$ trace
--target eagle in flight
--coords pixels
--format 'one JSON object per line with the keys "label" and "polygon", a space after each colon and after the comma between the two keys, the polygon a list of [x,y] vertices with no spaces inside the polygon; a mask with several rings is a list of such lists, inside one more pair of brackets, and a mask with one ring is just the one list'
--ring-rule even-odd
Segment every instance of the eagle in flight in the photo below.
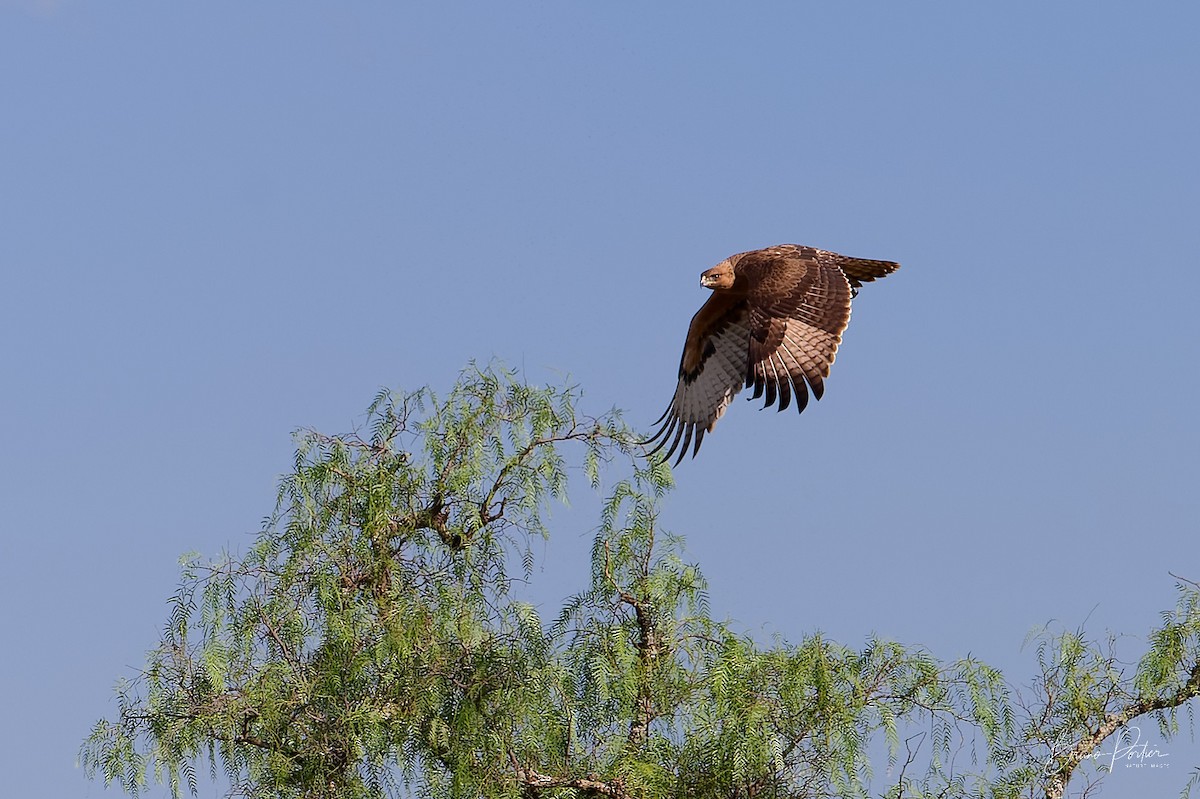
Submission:
{"label": "eagle in flight", "polygon": [[765,395],[764,409],[778,402],[778,411],[786,409],[794,396],[798,412],[805,410],[809,388],[818,401],[851,313],[851,301],[863,283],[887,276],[900,267],[895,262],[854,258],[806,246],[786,244],[733,255],[700,275],[700,284],[714,292],[691,320],[683,351],[676,390],[669,406],[655,424],[661,426],[645,444],[658,443],[647,454],[652,455],[667,445],[666,460],[679,448],[678,465],[691,445],[694,458],[706,432],[711,432],[741,387],[754,387],[753,399]]}

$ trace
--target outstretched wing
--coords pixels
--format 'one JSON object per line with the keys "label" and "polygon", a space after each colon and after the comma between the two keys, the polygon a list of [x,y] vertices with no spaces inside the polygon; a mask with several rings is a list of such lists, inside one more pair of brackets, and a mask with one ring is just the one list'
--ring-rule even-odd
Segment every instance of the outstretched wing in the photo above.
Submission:
{"label": "outstretched wing", "polygon": [[748,365],[748,317],[746,300],[715,292],[692,319],[681,360],[677,388],[669,406],[655,423],[660,428],[645,444],[657,443],[648,456],[667,446],[664,457],[669,460],[676,449],[680,449],[676,465],[682,460],[693,440],[692,455],[696,454],[705,433],[712,430],[746,380]]}
{"label": "outstretched wing", "polygon": [[828,375],[850,317],[853,288],[849,279],[828,253],[812,248],[787,245],[748,254],[737,269],[753,278],[750,296],[747,387],[753,386],[755,399],[765,394],[765,408],[778,402],[778,411],[787,408],[794,394],[798,412],[802,412],[808,404],[809,389],[818,401],[823,395],[823,381]]}

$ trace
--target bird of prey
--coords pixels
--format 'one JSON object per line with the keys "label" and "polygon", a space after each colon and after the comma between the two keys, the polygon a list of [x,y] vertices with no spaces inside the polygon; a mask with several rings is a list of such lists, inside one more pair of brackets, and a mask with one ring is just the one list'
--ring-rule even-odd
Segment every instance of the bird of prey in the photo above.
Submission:
{"label": "bird of prey", "polygon": [[693,440],[692,456],[696,456],[705,432],[711,432],[740,389],[754,387],[753,399],[765,395],[764,409],[778,402],[778,411],[786,409],[794,396],[798,411],[803,411],[808,401],[808,388],[818,401],[851,313],[851,301],[863,283],[887,276],[900,267],[895,262],[854,258],[806,246],[786,244],[733,255],[700,275],[701,285],[714,291],[691,321],[683,350],[675,394],[663,415],[655,423],[660,428],[645,444],[657,443],[648,456],[668,445],[664,457],[668,461],[678,447],[680,463]]}

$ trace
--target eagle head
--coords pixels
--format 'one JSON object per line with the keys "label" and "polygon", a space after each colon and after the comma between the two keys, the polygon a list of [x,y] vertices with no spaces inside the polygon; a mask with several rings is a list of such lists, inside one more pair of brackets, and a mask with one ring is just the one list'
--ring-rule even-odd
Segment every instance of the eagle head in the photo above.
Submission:
{"label": "eagle head", "polygon": [[707,270],[701,274],[700,281],[702,286],[713,290],[720,289],[730,289],[734,285],[735,279],[735,274],[732,266],[727,260],[712,268]]}

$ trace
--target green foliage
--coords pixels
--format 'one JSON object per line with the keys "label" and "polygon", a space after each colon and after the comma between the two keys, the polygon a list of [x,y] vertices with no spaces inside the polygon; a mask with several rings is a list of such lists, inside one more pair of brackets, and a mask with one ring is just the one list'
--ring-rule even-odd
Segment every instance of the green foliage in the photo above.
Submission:
{"label": "green foliage", "polygon": [[[593,419],[577,412],[578,390],[528,387],[500,367],[470,367],[443,399],[428,391],[377,395],[360,430],[347,436],[298,433],[294,470],[281,482],[276,507],[248,554],[211,561],[189,555],[159,643],[136,681],[118,683],[116,718],[98,722],[80,752],[87,772],[136,795],[152,782],[166,783],[173,796],[195,791],[199,764],[223,771],[236,794],[253,797],[732,797],[867,796],[877,792],[871,758],[886,751],[885,796],[1049,796],[1055,774],[1075,771],[1060,742],[1086,743],[1122,712],[1156,713],[1165,735],[1177,731],[1176,711],[1200,684],[1200,614],[1194,587],[1180,584],[1181,604],[1151,637],[1149,652],[1131,673],[1079,634],[1043,635],[1036,647],[1041,674],[1031,695],[1013,697],[998,672],[972,659],[941,664],[926,652],[875,639],[854,650],[817,635],[765,646],[711,618],[704,575],[683,557],[683,542],[659,525],[659,501],[672,485],[671,470],[661,459],[644,460],[634,436],[613,412]],[[510,593],[512,581],[532,577],[531,541],[549,535],[548,504],[565,500],[574,463],[596,489],[603,474],[621,474],[604,502],[592,552],[590,583],[549,622]]]}
{"label": "green foliage", "polygon": [[1117,654],[1119,639],[1111,635],[1102,643],[1090,639],[1084,631],[1040,631],[1033,636],[1040,673],[1027,693],[1018,698],[1023,720],[1017,738],[999,749],[995,759],[1006,767],[996,781],[998,796],[1044,795],[1050,797],[1064,796],[1072,777],[1081,774],[1090,786],[1107,766],[1102,760],[1085,770],[1087,759],[1134,718],[1149,717],[1155,719],[1165,740],[1179,733],[1178,710],[1200,695],[1200,593],[1194,583],[1178,582],[1179,601],[1175,610],[1163,614],[1163,624],[1148,635],[1148,648],[1137,664],[1125,662]]}

